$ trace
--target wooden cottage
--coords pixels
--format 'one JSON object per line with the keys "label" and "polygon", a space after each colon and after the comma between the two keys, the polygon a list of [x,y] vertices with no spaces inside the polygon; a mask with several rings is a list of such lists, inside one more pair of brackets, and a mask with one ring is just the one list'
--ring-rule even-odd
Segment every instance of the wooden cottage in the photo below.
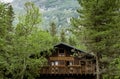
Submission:
{"label": "wooden cottage", "polygon": [[96,73],[95,75],[96,69],[96,63],[95,56],[82,51],[72,46],[68,45],[64,43],[60,43],[56,45],[55,44],[54,49],[52,55],[47,58],[48,60],[48,65],[43,67],[42,69],[41,67],[40,74],[40,79],[96,79]]}

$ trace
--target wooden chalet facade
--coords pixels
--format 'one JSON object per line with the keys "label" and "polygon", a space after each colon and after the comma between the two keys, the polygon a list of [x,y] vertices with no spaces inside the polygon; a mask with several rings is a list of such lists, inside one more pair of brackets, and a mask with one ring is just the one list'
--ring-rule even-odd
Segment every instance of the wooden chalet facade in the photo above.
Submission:
{"label": "wooden chalet facade", "polygon": [[54,46],[54,48],[56,50],[53,51],[52,55],[47,58],[48,60],[48,65],[43,67],[43,68],[40,69],[40,79],[96,79],[96,63],[95,56],[84,52],[76,48],[71,46],[64,43],[60,43]]}

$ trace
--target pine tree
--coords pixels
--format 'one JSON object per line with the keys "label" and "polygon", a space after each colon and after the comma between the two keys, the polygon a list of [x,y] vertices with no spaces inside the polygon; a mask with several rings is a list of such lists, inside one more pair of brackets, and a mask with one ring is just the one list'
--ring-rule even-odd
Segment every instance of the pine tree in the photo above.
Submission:
{"label": "pine tree", "polygon": [[69,40],[69,44],[73,46],[74,46],[78,45],[75,43],[77,43],[75,37],[71,36],[70,36],[68,40]]}
{"label": "pine tree", "polygon": [[11,62],[10,64],[11,60],[10,60],[12,49],[12,44],[13,38],[12,40],[13,34],[13,28],[12,23],[14,18],[14,14],[12,6],[9,4],[0,3],[0,77],[5,79],[7,77],[12,76],[9,74],[11,74],[10,70],[10,66]]}
{"label": "pine tree", "polygon": [[57,28],[55,23],[53,22],[51,22],[50,25],[49,33],[50,33],[54,42],[53,41],[53,45],[57,44],[59,41],[59,39],[57,33]]}
{"label": "pine tree", "polygon": [[62,30],[60,34],[60,41],[65,43],[66,41],[67,43],[65,32],[62,28]]}
{"label": "pine tree", "polygon": [[[101,56],[108,55],[110,56],[108,57],[115,56],[113,55],[114,53],[112,52],[116,51],[114,49],[114,45],[117,44],[119,46],[118,42],[116,41],[119,40],[118,35],[119,37],[119,32],[116,30],[119,29],[119,23],[120,25],[119,21],[120,17],[119,19],[120,11],[119,13],[120,4],[119,6],[120,2],[119,0],[78,0],[79,3],[81,7],[79,10],[78,8],[78,12],[80,16],[78,19],[73,19],[72,22],[75,28],[80,29],[82,29],[78,27],[80,26],[84,27],[85,31],[85,35],[86,35],[84,38],[86,45],[89,51],[89,52],[93,52],[96,56],[96,60],[97,74],[97,79],[99,79],[100,72],[101,74],[99,67],[100,69],[100,62]],[[118,50],[117,48],[116,50]]]}
{"label": "pine tree", "polygon": [[51,24],[50,22],[50,32],[51,36],[54,36],[52,37],[56,36],[57,32],[56,25],[53,21]]}

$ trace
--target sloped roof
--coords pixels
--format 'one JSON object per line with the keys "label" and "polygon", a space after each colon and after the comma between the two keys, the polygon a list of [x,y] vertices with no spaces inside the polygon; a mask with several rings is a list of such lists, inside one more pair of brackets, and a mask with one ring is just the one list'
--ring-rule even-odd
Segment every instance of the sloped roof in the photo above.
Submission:
{"label": "sloped roof", "polygon": [[87,56],[95,56],[91,54],[83,51],[77,48],[75,48],[75,47],[62,42],[60,43],[59,43],[53,46],[56,47],[62,47],[60,46],[66,47],[70,49],[74,49],[76,51],[80,51],[78,52],[83,53]]}
{"label": "sloped roof", "polygon": [[80,52],[85,53],[85,52],[79,49],[75,48],[75,47],[62,42],[57,44],[53,47],[57,47],[62,46],[66,47],[70,49],[73,49]]}

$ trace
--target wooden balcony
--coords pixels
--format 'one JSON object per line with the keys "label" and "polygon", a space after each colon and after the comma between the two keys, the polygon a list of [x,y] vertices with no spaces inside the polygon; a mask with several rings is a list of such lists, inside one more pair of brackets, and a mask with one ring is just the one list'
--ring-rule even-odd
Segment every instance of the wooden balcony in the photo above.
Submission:
{"label": "wooden balcony", "polygon": [[74,60],[74,57],[50,57],[50,59],[51,61],[56,60],[64,60],[62,61],[67,60],[69,61],[70,60]]}
{"label": "wooden balcony", "polygon": [[95,74],[95,67],[94,66],[90,67],[82,67],[78,65],[66,66],[61,66],[63,65],[59,66],[61,65],[57,66],[47,66],[40,69],[40,74]]}

